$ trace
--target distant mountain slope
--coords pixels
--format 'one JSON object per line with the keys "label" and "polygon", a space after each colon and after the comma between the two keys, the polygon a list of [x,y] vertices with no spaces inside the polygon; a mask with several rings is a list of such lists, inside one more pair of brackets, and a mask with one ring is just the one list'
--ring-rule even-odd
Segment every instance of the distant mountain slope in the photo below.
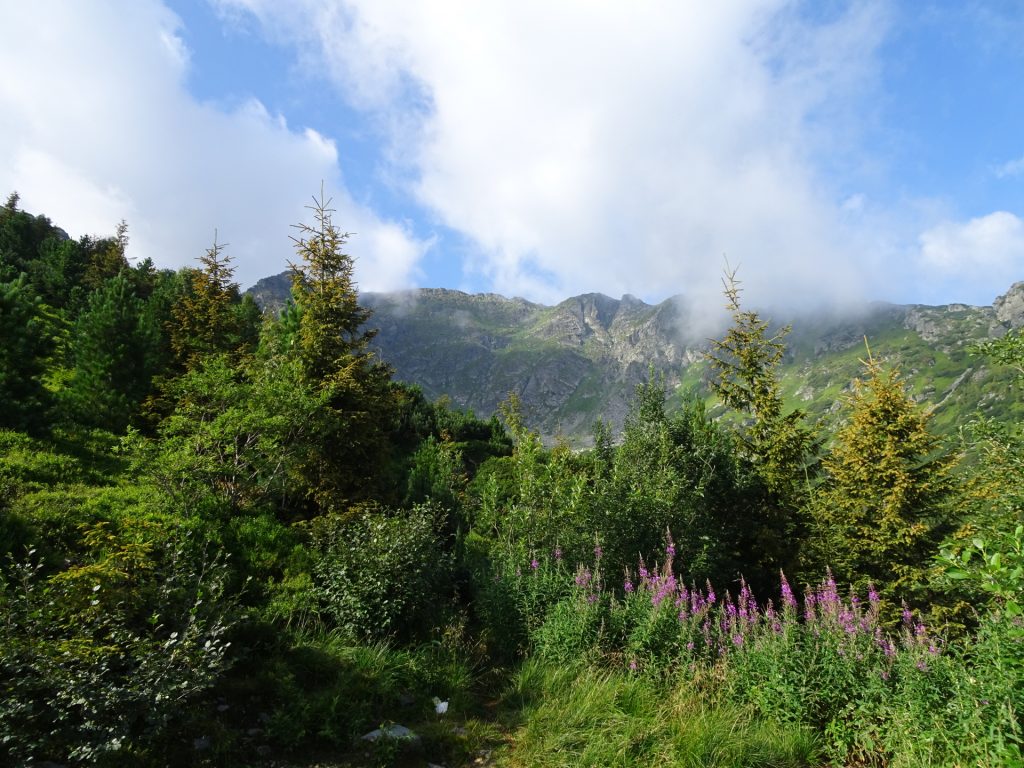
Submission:
{"label": "distant mountain slope", "polygon": [[[651,368],[671,386],[706,393],[705,338],[687,328],[685,305],[677,297],[652,306],[628,295],[616,300],[597,293],[577,296],[550,307],[492,294],[468,294],[448,289],[421,289],[398,293],[363,293],[360,301],[375,311],[371,323],[380,330],[374,342],[381,357],[395,368],[397,378],[420,385],[429,398],[448,396],[454,404],[488,417],[512,390],[520,395],[528,423],[549,438],[559,433],[585,443],[594,420],[600,416],[620,427],[635,385],[646,378]],[[1010,385],[1011,374],[967,353],[968,344],[1024,326],[1024,283],[1017,283],[991,307],[872,304],[856,315],[792,317],[793,330],[782,371],[784,388],[791,405],[803,407],[815,418],[832,419],[839,397],[859,371],[867,337],[874,355],[899,364],[918,399],[935,406],[937,428],[949,430],[978,408],[999,419],[1024,417],[1024,406]],[[261,305],[272,311],[279,309],[289,294],[286,274],[260,280],[250,291]]]}

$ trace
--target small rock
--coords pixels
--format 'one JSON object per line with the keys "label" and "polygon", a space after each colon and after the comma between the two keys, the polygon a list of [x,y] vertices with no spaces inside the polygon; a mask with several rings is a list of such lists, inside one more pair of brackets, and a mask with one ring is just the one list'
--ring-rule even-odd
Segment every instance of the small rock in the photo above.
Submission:
{"label": "small rock", "polygon": [[211,747],[211,742],[209,738],[205,736],[194,738],[193,742],[193,746],[196,751],[205,751]]}
{"label": "small rock", "polygon": [[266,757],[270,755],[272,751],[271,747],[268,745],[259,745],[256,749],[256,754],[261,757]]}
{"label": "small rock", "polygon": [[225,703],[226,704],[219,704],[216,708],[218,712],[224,712],[229,710],[230,709],[230,705]]}
{"label": "small rock", "polygon": [[370,732],[360,737],[363,741],[376,742],[382,738],[386,738],[403,741],[414,742],[419,743],[420,737],[408,728],[398,724],[393,724]]}
{"label": "small rock", "polygon": [[249,728],[246,732],[247,736],[253,737],[259,735],[263,733],[263,729],[259,728]]}

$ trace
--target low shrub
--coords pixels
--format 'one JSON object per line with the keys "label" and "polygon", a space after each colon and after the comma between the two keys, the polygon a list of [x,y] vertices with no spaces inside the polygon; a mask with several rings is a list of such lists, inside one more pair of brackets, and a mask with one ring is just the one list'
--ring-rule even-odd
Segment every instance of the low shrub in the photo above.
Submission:
{"label": "low shrub", "polygon": [[419,506],[407,511],[394,512],[375,508],[344,516],[330,515],[316,519],[312,526],[314,592],[323,617],[352,639],[376,640],[394,637],[421,637],[445,617],[438,610],[451,604],[452,559],[442,540],[443,521],[441,513],[429,506]]}
{"label": "low shrub", "polygon": [[157,530],[113,532],[104,524],[84,531],[84,548],[88,555],[58,571],[48,572],[32,551],[28,559],[9,563],[0,573],[0,760],[19,764],[43,759],[112,766],[144,759],[147,749],[164,738],[172,724],[184,714],[183,705],[214,684],[229,663],[227,634],[237,620],[234,597],[226,593],[228,569],[223,560],[184,536]]}

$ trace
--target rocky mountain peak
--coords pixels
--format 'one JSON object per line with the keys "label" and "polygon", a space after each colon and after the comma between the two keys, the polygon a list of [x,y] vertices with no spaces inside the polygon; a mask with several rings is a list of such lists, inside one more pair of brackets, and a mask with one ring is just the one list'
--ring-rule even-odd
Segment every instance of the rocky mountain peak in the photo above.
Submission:
{"label": "rocky mountain peak", "polygon": [[1012,329],[1024,328],[1024,281],[1014,283],[1007,292],[996,299],[993,304],[997,320]]}
{"label": "rocky mountain peak", "polygon": [[[652,306],[629,294],[617,299],[598,293],[582,294],[552,307],[492,294],[471,294],[449,289],[417,289],[395,293],[361,293],[360,302],[375,312],[370,323],[380,331],[373,342],[380,358],[394,367],[398,379],[418,384],[430,399],[446,394],[455,405],[488,417],[511,392],[519,394],[527,423],[548,439],[559,433],[585,443],[594,420],[599,417],[620,428],[637,383],[646,379],[651,369],[672,389],[679,385],[704,391],[706,338],[716,334],[677,297]],[[936,406],[939,422],[953,409],[979,409],[996,416],[1018,406],[1012,390],[991,383],[1001,372],[989,369],[968,352],[973,342],[1002,335],[1010,327],[1024,327],[1024,282],[1016,284],[989,307],[874,304],[859,312],[789,318],[793,325],[781,374],[788,390],[814,418],[832,419],[837,396],[860,371],[867,336],[873,354],[900,366],[920,384],[919,398]],[[287,297],[291,282],[285,274],[261,281],[250,291],[265,310],[276,311]]]}

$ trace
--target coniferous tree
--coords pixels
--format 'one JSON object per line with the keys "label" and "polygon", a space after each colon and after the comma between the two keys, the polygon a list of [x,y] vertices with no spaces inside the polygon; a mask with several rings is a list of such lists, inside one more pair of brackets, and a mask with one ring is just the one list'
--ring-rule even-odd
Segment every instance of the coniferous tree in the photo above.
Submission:
{"label": "coniferous tree", "polygon": [[716,376],[710,384],[724,404],[738,412],[744,420],[736,431],[740,456],[761,487],[760,496],[751,496],[747,508],[736,513],[744,518],[738,525],[743,539],[738,543],[739,561],[748,578],[794,569],[806,530],[805,511],[809,488],[815,472],[816,441],[812,432],[805,424],[803,411],[796,409],[786,412],[777,373],[777,367],[786,351],[783,340],[791,328],[787,326],[769,336],[769,323],[756,312],[742,309],[740,302],[740,284],[733,270],[726,273],[722,284],[734,322],[722,340],[712,340],[709,360]]}
{"label": "coniferous tree", "polygon": [[[202,268],[189,271],[189,290],[173,308],[170,342],[179,366],[184,369],[193,370],[202,358],[219,353],[235,352],[242,343],[251,350],[254,333],[245,333],[242,326],[254,323],[255,316],[243,317],[237,306],[241,303],[238,284],[231,279],[235,270],[230,257],[224,251],[226,244],[218,243],[215,234],[213,244],[199,260]],[[253,308],[247,304],[246,310]]]}
{"label": "coniferous tree", "polygon": [[129,241],[126,222],[122,220],[118,226],[116,237],[97,240],[83,239],[88,257],[87,263],[82,280],[83,285],[87,291],[97,290],[109,280],[130,267],[127,257],[127,246]]}
{"label": "coniferous tree", "polygon": [[23,273],[16,281],[0,284],[0,366],[0,426],[23,429],[33,427],[41,422],[49,396],[42,382],[47,356],[53,351],[53,342],[43,305],[29,285],[26,277]]}
{"label": "coniferous tree", "polygon": [[300,355],[310,380],[326,383],[344,378],[353,367],[363,368],[373,362],[367,348],[376,331],[364,327],[371,315],[371,311],[360,306],[354,278],[354,261],[343,250],[349,235],[340,231],[332,222],[333,211],[322,195],[309,208],[314,214],[314,224],[295,225],[300,234],[292,239],[301,262],[292,264],[294,293],[302,315],[298,338]]}
{"label": "coniferous tree", "polygon": [[799,408],[786,413],[776,370],[785,352],[783,340],[792,328],[786,326],[769,336],[769,323],[756,312],[742,309],[740,302],[740,284],[733,271],[727,273],[723,281],[728,308],[734,321],[722,340],[712,340],[709,360],[716,376],[710,384],[726,406],[746,416],[749,420],[739,432],[744,451],[769,491],[790,506],[799,506],[805,498],[807,473],[814,447],[813,433],[803,424],[804,414]]}
{"label": "coniferous tree", "polygon": [[297,224],[298,236],[292,238],[300,261],[293,265],[294,318],[299,323],[292,350],[297,354],[309,386],[326,394],[329,407],[324,410],[318,445],[307,469],[311,491],[321,510],[338,510],[373,493],[381,468],[388,464],[386,436],[395,412],[390,390],[390,369],[376,359],[368,345],[375,332],[364,327],[371,313],[359,305],[353,273],[354,261],[343,249],[348,237],[332,223],[333,209],[322,193],[309,208],[313,212],[314,224]]}
{"label": "coniferous tree", "polygon": [[829,566],[838,579],[862,587],[871,581],[886,595],[907,597],[925,581],[927,570],[943,535],[949,532],[945,503],[951,488],[951,460],[940,452],[941,440],[928,430],[928,415],[911,400],[896,368],[886,368],[869,356],[865,363],[865,378],[856,380],[847,401],[848,417],[838,431],[830,454],[823,461],[825,479],[811,507],[812,533],[809,543],[812,564],[818,569]]}
{"label": "coniferous tree", "polygon": [[116,431],[124,429],[132,419],[151,386],[155,351],[159,344],[159,329],[153,326],[144,310],[144,303],[136,296],[128,276],[123,273],[111,279],[100,289],[90,295],[86,308],[77,320],[73,335],[71,352],[74,360],[74,369],[67,394],[73,411],[82,422]]}
{"label": "coniferous tree", "polygon": [[49,240],[67,240],[67,235],[44,216],[35,216],[19,209],[19,198],[17,193],[12,193],[4,206],[0,207],[0,281],[13,281],[23,272],[28,273],[30,282],[33,280],[32,267],[33,263],[39,256],[41,248]]}

